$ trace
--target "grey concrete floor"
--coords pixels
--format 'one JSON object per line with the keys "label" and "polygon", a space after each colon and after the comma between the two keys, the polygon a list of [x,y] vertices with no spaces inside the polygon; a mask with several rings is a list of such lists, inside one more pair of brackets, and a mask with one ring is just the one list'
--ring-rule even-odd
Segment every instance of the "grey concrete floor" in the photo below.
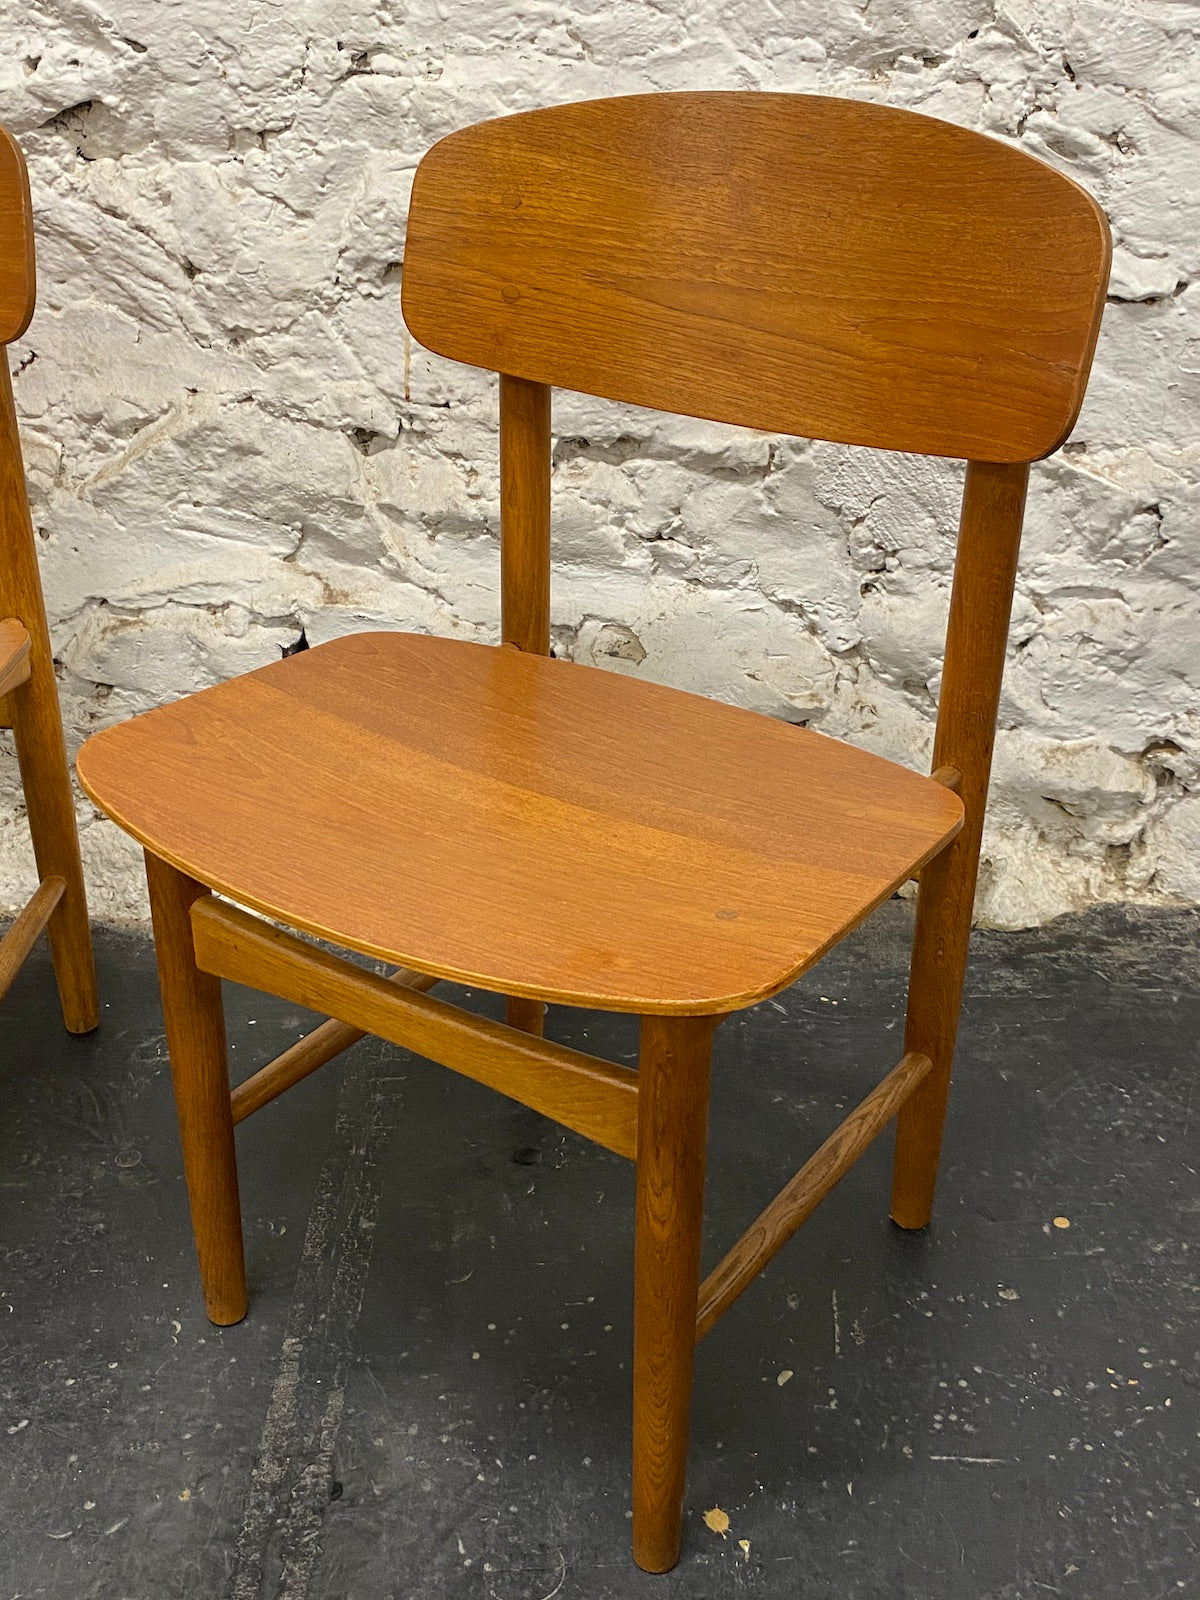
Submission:
{"label": "grey concrete floor", "polygon": [[[101,936],[103,1027],[86,1041],[61,1034],[45,954],[33,959],[0,1012],[0,1599],[211,1600],[527,1600],[746,1595],[931,1600],[1156,1600],[1200,1592],[1197,1503],[1196,1063],[1200,1021],[1200,916],[1109,908],[1026,935],[977,935],[937,1216],[926,1235],[903,1235],[886,1221],[889,1137],[880,1142],[699,1349],[684,1554],[673,1575],[648,1579],[630,1565],[627,1515],[632,1171],[621,1161],[445,1070],[368,1040],[244,1126],[239,1134],[252,1306],[245,1324],[222,1332],[207,1325],[196,1286],[150,946],[134,936]],[[721,1027],[715,1065],[706,1255],[712,1260],[898,1054],[909,908],[895,902],[796,988]],[[227,991],[235,1076],[280,1049],[309,1019],[284,1003]],[[553,1011],[551,1035],[626,1061],[636,1048],[630,1019]],[[717,1507],[729,1516],[725,1536],[704,1521]]]}

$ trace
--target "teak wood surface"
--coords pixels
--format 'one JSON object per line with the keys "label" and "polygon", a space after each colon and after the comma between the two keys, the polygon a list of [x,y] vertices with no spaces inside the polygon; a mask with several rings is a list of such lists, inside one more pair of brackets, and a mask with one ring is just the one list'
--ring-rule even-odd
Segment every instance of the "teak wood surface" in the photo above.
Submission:
{"label": "teak wood surface", "polygon": [[428,153],[416,174],[405,251],[403,294],[407,326],[425,346],[453,358],[537,382],[761,429],[937,455],[1011,462],[1047,455],[1065,439],[1080,404],[1099,320],[1096,284],[1107,277],[1110,234],[1094,199],[1040,161],[1007,145],[935,119],[880,105],[812,96],[715,92],[621,97],[506,117],[452,133]]}
{"label": "teak wood surface", "polygon": [[725,1013],[786,985],[953,836],[961,824],[962,802],[935,781],[805,729],[639,680],[511,649],[408,634],[359,634],[336,640],[122,724],[89,740],[77,764],[86,791],[150,850],[239,902],[354,950],[504,993],[632,1012]]}
{"label": "teak wood surface", "polygon": [[[898,1118],[892,1215],[906,1228],[929,1221],[953,1057],[1028,467],[1066,438],[1080,406],[1102,308],[1111,246],[1102,212],[1078,186],[1014,147],[906,111],[810,96],[698,93],[619,98],[499,119],[449,136],[427,155],[415,175],[402,296],[410,330],[434,351],[500,372],[501,648],[399,634],[359,635],[298,655],[96,736],[79,763],[88,793],[146,846],[189,1190],[210,1316],[235,1321],[245,1306],[232,1126],[368,1029],[488,1082],[637,1159],[633,1389],[633,1550],[643,1568],[663,1572],[679,1555],[693,1347],[893,1118]],[[742,425],[968,460],[931,778],[810,732],[636,679],[551,659],[551,384]],[[920,875],[904,1056],[699,1283],[710,1050],[720,1017],[789,983],[909,875]],[[217,974],[333,1011],[335,1016],[229,1096]],[[540,1041],[545,1000],[639,1012],[643,1021],[637,1074]],[[509,1026],[483,1021],[417,992],[445,976],[506,994]],[[210,897],[209,888],[300,930],[411,969],[385,980]]]}
{"label": "teak wood surface", "polygon": [[[25,480],[6,348],[0,360],[0,712],[4,724],[12,727],[40,887],[29,904],[49,911],[45,918],[65,1025],[74,1033],[87,1033],[99,1023],[99,1007],[74,809],[54,667]],[[23,335],[33,314],[35,295],[32,210],[23,156],[10,135],[0,127],[0,347]],[[24,930],[33,923],[17,919]]]}

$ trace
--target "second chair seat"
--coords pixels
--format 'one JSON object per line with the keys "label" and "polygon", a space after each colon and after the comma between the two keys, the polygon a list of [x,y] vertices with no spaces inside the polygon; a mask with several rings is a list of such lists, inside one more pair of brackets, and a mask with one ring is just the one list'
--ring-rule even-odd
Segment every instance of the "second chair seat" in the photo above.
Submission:
{"label": "second chair seat", "polygon": [[240,903],[353,950],[508,994],[637,1013],[725,1013],[781,989],[953,837],[961,825],[962,803],[942,784],[812,731],[641,680],[505,648],[404,633],[362,633],[320,646],[124,723],[91,739],[79,758],[79,775],[88,794],[154,854]]}

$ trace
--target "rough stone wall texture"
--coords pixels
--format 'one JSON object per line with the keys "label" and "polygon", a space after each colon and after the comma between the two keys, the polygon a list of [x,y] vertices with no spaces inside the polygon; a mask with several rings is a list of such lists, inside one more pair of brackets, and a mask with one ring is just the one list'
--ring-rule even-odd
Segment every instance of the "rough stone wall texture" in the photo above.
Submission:
{"label": "rough stone wall texture", "polygon": [[[1002,714],[979,912],[1000,925],[1031,923],[1098,898],[1200,897],[1200,636],[1197,619],[1200,344],[1200,6],[1152,0],[410,0],[3,0],[0,112],[28,151],[40,234],[41,310],[12,358],[70,737],[270,659],[305,628],[311,641],[374,625],[495,638],[498,608],[494,380],[430,358],[406,339],[397,307],[408,189],[416,160],[436,137],[473,120],[557,101],[650,89],[743,87],[834,92],[911,107],[1019,142],[1090,186],[1114,221],[1116,264],[1091,392],[1073,441],[1035,474]],[[566,396],[557,402],[555,637],[560,654],[697,688],[858,741],[915,765],[928,758],[960,476],[954,467],[682,422]],[[103,918],[141,914],[140,862],[133,846],[80,802],[93,909]],[[0,900],[13,904],[31,876],[10,748],[0,772]]]}

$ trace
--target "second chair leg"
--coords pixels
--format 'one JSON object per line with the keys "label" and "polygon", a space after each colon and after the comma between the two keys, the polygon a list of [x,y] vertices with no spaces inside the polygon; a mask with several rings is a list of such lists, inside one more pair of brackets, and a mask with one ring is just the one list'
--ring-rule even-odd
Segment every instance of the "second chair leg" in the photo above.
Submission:
{"label": "second chair leg", "polygon": [[639,1067],[633,1395],[633,1555],[638,1565],[651,1573],[673,1568],[679,1556],[698,1292],[711,1046],[717,1017],[644,1017]]}
{"label": "second chair leg", "polygon": [[218,1326],[239,1322],[248,1309],[242,1231],[220,980],[196,968],[190,914],[192,904],[209,890],[150,853],[145,854],[164,1015],[196,1249],[208,1316]]}
{"label": "second chair leg", "polygon": [[29,681],[9,695],[8,704],[20,768],[32,843],[40,877],[62,877],[67,885],[47,927],[64,1022],[69,1031],[78,1035],[92,1031],[100,1021],[93,953],[71,786],[52,667],[47,658],[39,659]]}

